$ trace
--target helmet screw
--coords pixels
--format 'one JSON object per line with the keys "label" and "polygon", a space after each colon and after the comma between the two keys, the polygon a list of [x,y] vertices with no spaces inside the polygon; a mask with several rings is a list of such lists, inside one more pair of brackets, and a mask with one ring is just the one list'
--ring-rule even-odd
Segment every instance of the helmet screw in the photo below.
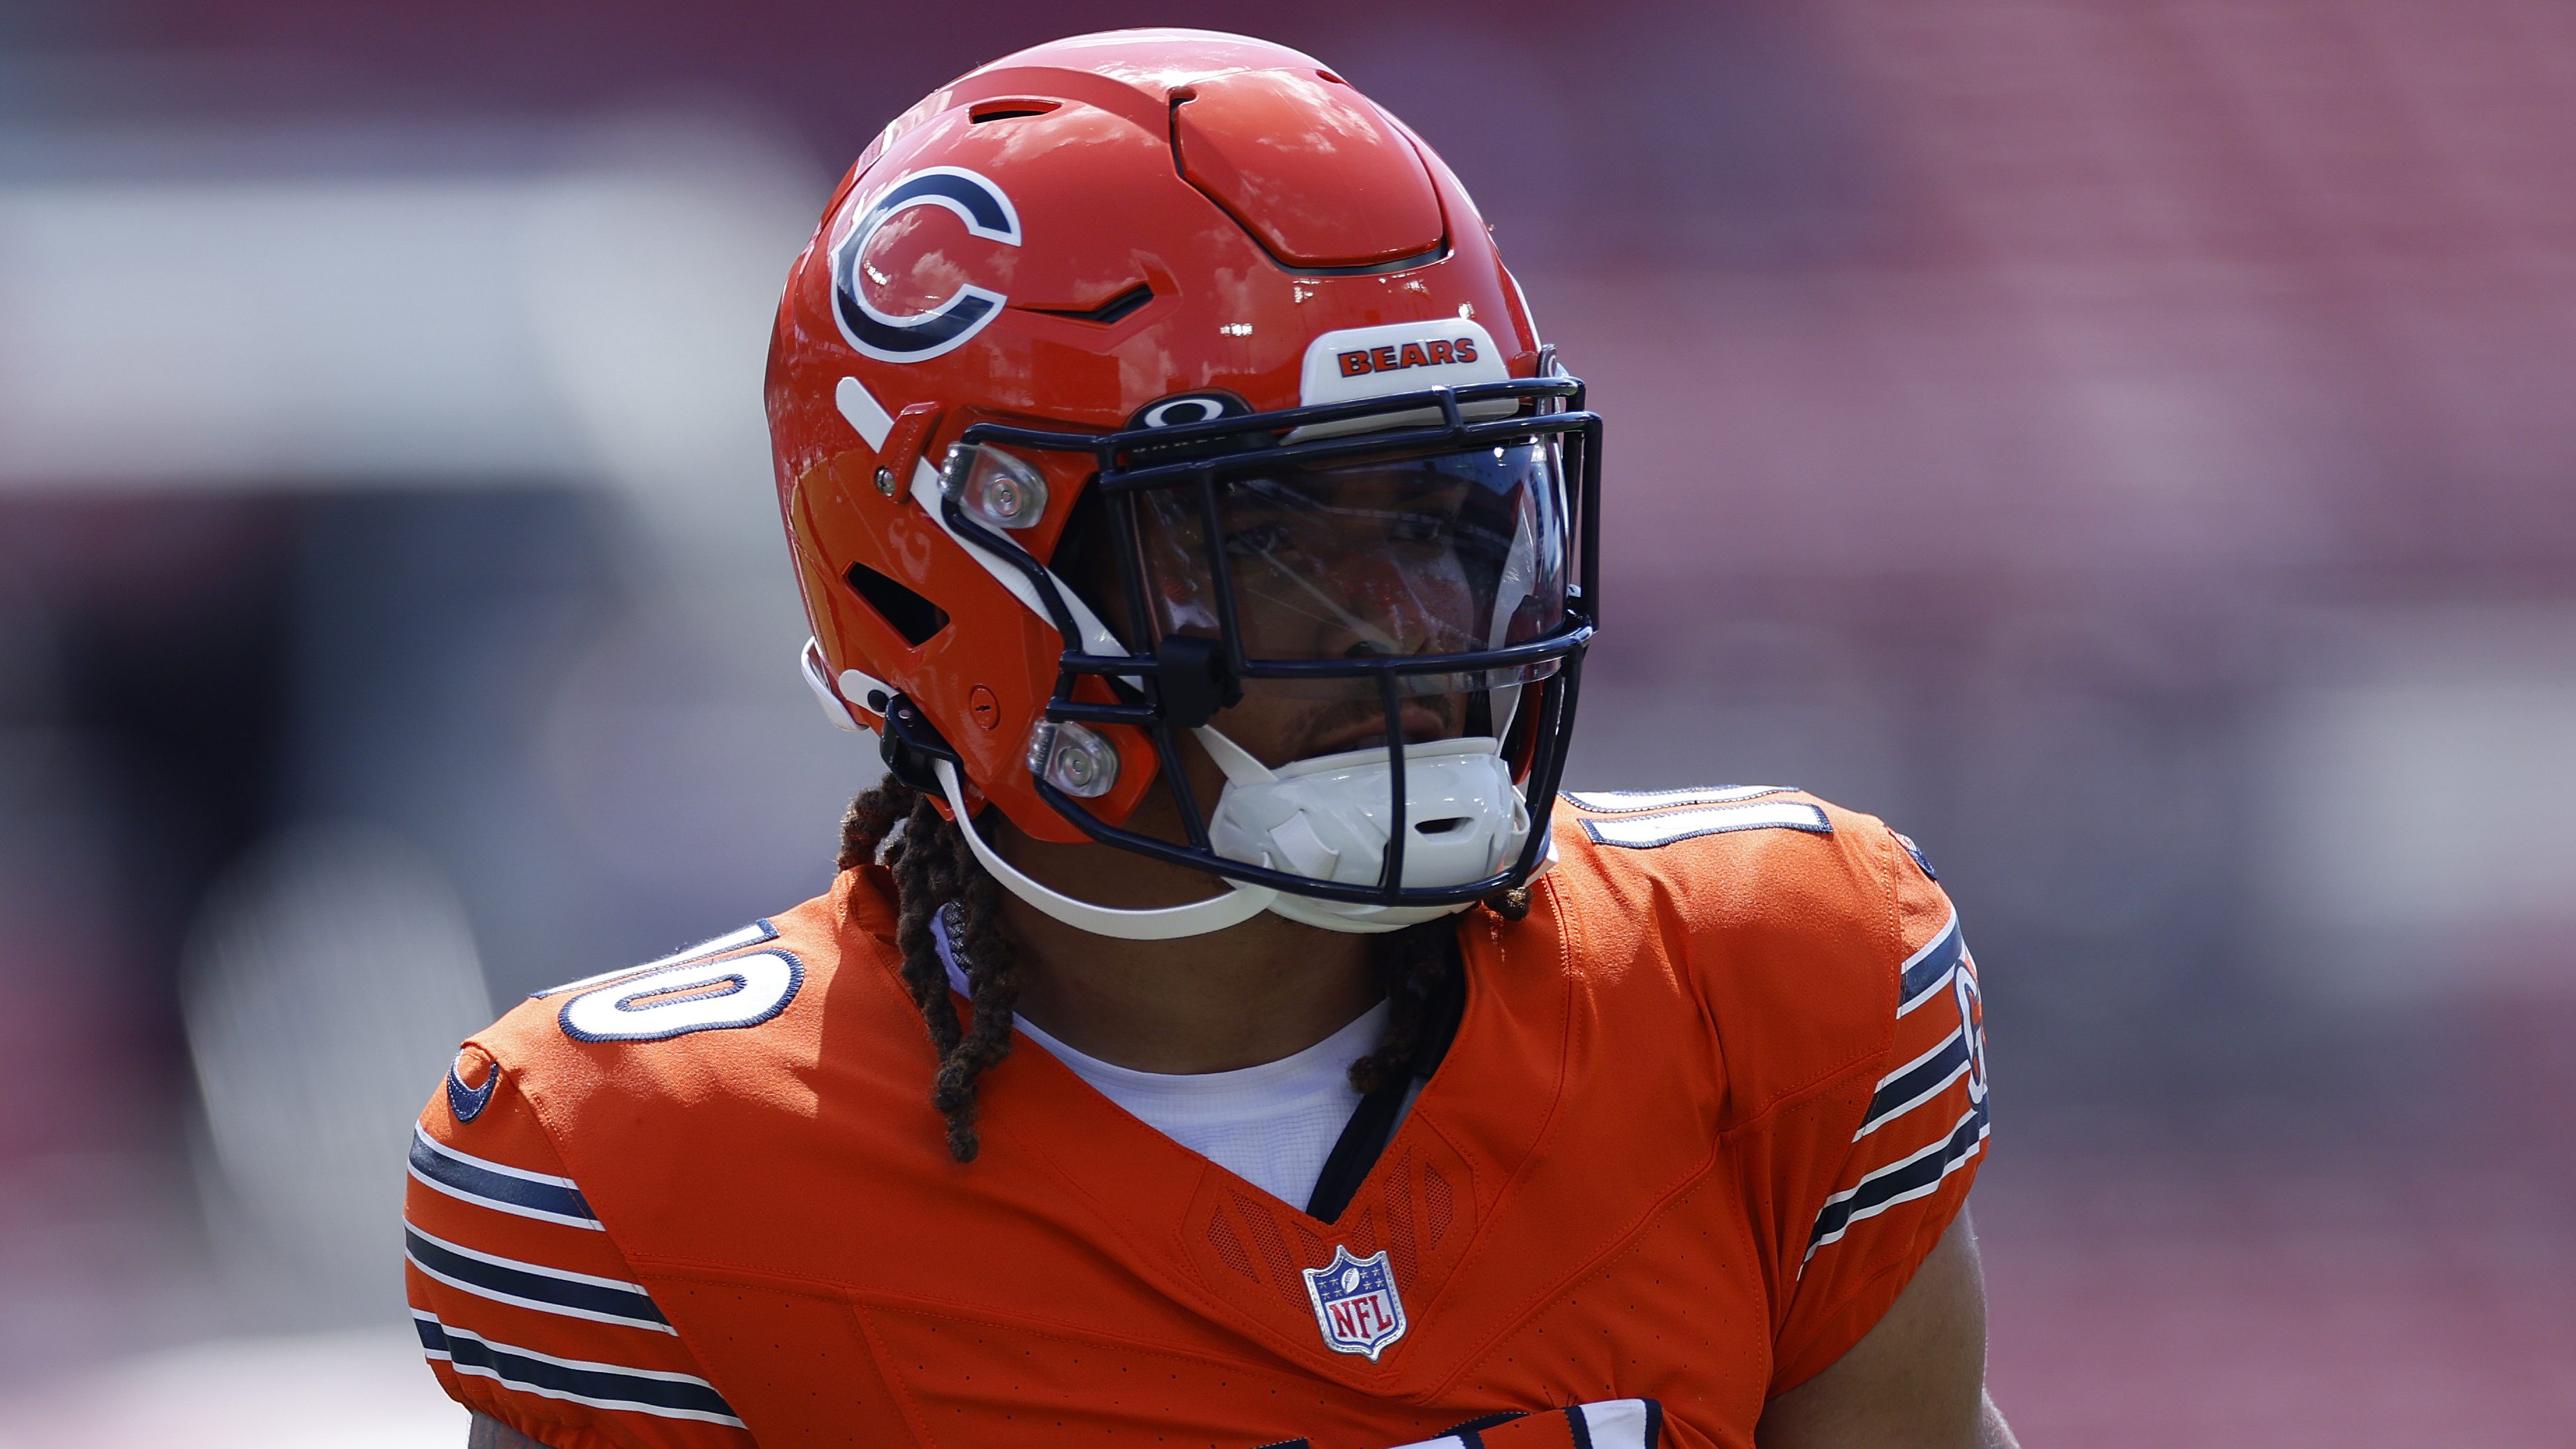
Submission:
{"label": "helmet screw", "polygon": [[892,497],[896,490],[896,480],[893,472],[890,468],[879,466],[874,473],[874,483],[881,495]]}

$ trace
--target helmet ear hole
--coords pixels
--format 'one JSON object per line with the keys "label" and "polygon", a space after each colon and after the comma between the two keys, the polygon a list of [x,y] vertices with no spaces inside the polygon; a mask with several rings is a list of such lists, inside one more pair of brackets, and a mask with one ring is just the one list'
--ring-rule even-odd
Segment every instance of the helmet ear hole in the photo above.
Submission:
{"label": "helmet ear hole", "polygon": [[913,648],[918,649],[948,625],[950,615],[922,595],[886,575],[854,561],[844,575],[850,588]]}

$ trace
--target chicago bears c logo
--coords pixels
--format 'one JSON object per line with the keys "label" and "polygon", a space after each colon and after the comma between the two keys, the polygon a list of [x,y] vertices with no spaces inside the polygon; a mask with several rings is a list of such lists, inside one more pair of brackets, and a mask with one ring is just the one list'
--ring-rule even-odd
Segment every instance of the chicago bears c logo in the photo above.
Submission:
{"label": "chicago bears c logo", "polygon": [[835,312],[847,341],[865,355],[886,362],[909,363],[935,358],[965,343],[998,315],[1006,300],[1005,295],[967,283],[930,311],[899,316],[882,311],[866,300],[859,275],[860,260],[873,237],[896,215],[915,206],[937,206],[960,218],[970,234],[1017,247],[1022,241],[1019,219],[1009,198],[989,179],[960,167],[932,167],[906,177],[878,196],[830,253]]}

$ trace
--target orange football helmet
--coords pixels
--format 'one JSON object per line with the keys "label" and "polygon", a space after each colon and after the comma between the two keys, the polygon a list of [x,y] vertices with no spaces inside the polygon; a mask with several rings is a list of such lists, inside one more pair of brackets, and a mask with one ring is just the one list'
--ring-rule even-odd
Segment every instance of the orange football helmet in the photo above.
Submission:
{"label": "orange football helmet", "polygon": [[[766,392],[782,510],[812,631],[804,673],[837,722],[877,731],[891,770],[943,800],[988,868],[1023,898],[1083,929],[1139,939],[1198,934],[1268,910],[1339,930],[1384,930],[1458,910],[1541,870],[1583,654],[1594,630],[1600,422],[1541,341],[1472,201],[1420,138],[1309,56],[1241,36],[1161,29],[1082,36],[1027,50],[968,73],[899,116],[856,160],[791,271],[775,326]],[[972,823],[986,802],[1037,839],[1100,842],[1220,875],[1230,888],[1207,901],[1159,910],[1117,910],[1057,894],[997,858]],[[1258,751],[1235,740],[1248,700],[1300,723]],[[1188,732],[1224,774],[1213,806],[1196,799],[1180,751]],[[1160,783],[1178,822],[1160,835],[1131,828],[1139,803]]]}

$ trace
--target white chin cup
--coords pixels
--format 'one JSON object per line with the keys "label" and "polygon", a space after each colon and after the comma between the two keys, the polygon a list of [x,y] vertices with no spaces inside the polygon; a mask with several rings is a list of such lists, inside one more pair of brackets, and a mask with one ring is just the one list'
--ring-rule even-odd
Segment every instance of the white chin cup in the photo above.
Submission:
{"label": "white chin cup", "polygon": [[[1389,752],[1377,746],[1302,760],[1271,771],[1211,728],[1196,732],[1229,779],[1210,824],[1211,843],[1221,856],[1317,879],[1356,886],[1379,881],[1392,825]],[[1494,738],[1425,741],[1405,746],[1404,866],[1400,886],[1415,889],[1464,885],[1493,875],[1517,857],[1529,834],[1529,816]],[[1325,929],[1380,932],[1453,914],[1466,905],[1391,907],[1329,901],[1282,891],[1266,907],[1277,914]]]}
{"label": "white chin cup", "polygon": [[[1385,749],[1370,748],[1303,760],[1273,772],[1211,727],[1195,732],[1228,777],[1211,829],[1212,843],[1223,856],[1325,880],[1366,885],[1377,881],[1386,845],[1391,774]],[[1524,847],[1530,817],[1493,738],[1425,742],[1405,748],[1408,834],[1403,885],[1412,889],[1464,884],[1496,873]],[[1265,910],[1304,924],[1346,933],[1382,933],[1461,912],[1468,905],[1391,907],[1329,901],[1237,882],[1209,899],[1158,909],[1111,908],[1068,897],[1038,882],[1000,858],[974,827],[956,768],[942,760],[933,766],[970,849],[1007,890],[1058,920],[1096,935],[1133,940],[1178,939],[1224,930]],[[1538,873],[1553,864],[1553,844]]]}

